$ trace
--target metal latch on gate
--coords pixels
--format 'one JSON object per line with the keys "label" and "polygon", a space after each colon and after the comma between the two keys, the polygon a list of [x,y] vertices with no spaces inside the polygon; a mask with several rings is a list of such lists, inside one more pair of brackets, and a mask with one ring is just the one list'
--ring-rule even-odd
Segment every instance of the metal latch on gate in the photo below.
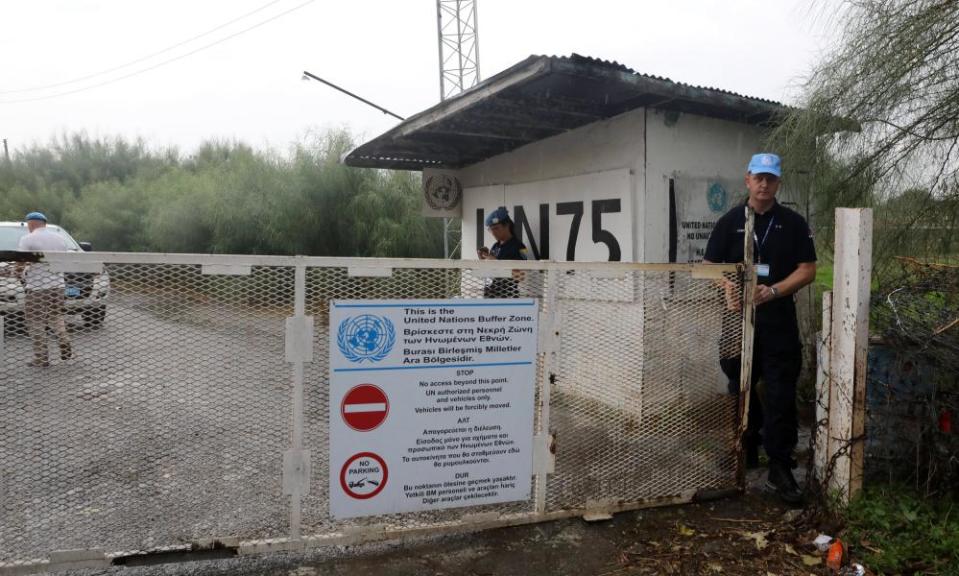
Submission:
{"label": "metal latch on gate", "polygon": [[559,328],[562,324],[562,310],[555,310],[552,319],[539,324],[538,344],[539,352],[548,354],[559,351],[560,333]]}
{"label": "metal latch on gate", "polygon": [[283,459],[283,469],[282,486],[284,495],[291,495],[296,494],[305,495],[309,493],[310,488],[311,466],[310,450],[290,449],[284,452]]}
{"label": "metal latch on gate", "polygon": [[293,316],[287,318],[285,324],[286,331],[285,350],[286,361],[291,363],[300,362],[313,362],[313,354],[314,320],[313,316]]}
{"label": "metal latch on gate", "polygon": [[555,457],[553,444],[554,438],[552,434],[536,434],[533,439],[533,454],[534,472],[540,474],[553,474],[555,471]]}

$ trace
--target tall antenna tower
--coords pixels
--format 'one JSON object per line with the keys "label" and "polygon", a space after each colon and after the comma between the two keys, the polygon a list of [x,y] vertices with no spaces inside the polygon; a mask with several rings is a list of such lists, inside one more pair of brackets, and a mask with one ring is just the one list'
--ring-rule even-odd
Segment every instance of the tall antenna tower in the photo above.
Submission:
{"label": "tall antenna tower", "polygon": [[475,85],[480,81],[479,46],[477,20],[477,0],[437,0],[437,16],[440,74],[440,98],[444,100]]}
{"label": "tall antenna tower", "polygon": [[[479,47],[477,17],[477,0],[437,0],[437,17],[440,95],[442,101],[480,83]],[[449,244],[451,218],[445,217],[443,221],[444,257],[448,259],[451,255]]]}

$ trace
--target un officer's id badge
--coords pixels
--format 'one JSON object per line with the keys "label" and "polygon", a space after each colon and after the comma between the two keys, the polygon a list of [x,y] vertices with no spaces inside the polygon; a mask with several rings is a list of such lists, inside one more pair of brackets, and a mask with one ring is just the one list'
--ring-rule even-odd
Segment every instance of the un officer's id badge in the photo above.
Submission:
{"label": "un officer's id badge", "polygon": [[770,268],[769,264],[756,264],[755,267],[756,273],[758,277],[768,277],[770,274]]}

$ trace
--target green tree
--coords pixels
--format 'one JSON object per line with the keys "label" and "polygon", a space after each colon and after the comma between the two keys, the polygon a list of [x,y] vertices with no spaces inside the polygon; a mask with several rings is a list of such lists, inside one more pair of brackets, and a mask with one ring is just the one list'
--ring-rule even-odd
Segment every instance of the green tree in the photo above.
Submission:
{"label": "green tree", "polygon": [[338,130],[312,136],[296,144],[287,156],[232,141],[207,141],[193,155],[183,156],[175,149],[153,150],[140,140],[92,139],[83,134],[65,135],[15,153],[11,162],[0,163],[0,219],[20,220],[27,211],[42,210],[55,222],[63,224],[80,239],[91,241],[98,250],[369,256],[442,256],[442,222],[420,216],[419,175],[345,167],[339,158],[355,145],[348,131]]}
{"label": "green tree", "polygon": [[124,185],[113,180],[86,185],[82,190],[80,200],[73,202],[60,221],[78,239],[91,242],[97,250],[114,251],[134,251],[147,249],[148,245],[147,239],[143,226],[147,208],[146,198],[143,192],[145,186],[137,180]]}
{"label": "green tree", "polygon": [[[888,226],[876,228],[876,269],[882,273],[890,256],[907,249],[920,256],[941,257],[943,248],[955,251],[955,246],[946,242],[915,242],[916,230],[932,230],[942,225],[955,226],[959,194],[959,3],[954,0],[846,0],[838,11],[841,34],[840,46],[815,69],[806,86],[802,107],[790,111],[771,135],[769,146],[783,151],[792,166],[815,167],[813,198],[820,225],[831,226],[831,209],[836,206],[874,206],[877,222]],[[909,202],[894,200],[908,193]],[[911,193],[917,189],[927,191],[923,196]]]}

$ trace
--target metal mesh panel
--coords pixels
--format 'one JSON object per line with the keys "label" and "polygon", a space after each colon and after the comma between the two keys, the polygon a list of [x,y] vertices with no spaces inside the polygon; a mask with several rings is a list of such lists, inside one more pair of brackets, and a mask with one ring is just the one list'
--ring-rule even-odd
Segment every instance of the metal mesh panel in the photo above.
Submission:
{"label": "metal mesh panel", "polygon": [[0,562],[43,557],[52,550],[103,548],[112,551],[135,551],[187,543],[205,537],[234,535],[251,538],[285,535],[289,518],[280,489],[280,453],[289,444],[289,369],[283,358],[283,319],[291,313],[292,268],[256,268],[249,277],[202,276],[200,266],[107,264],[101,274],[66,274],[67,295],[79,286],[79,296],[66,296],[67,323],[74,359],[62,360],[56,337],[47,333],[50,367],[31,367],[31,332],[44,331],[42,326],[25,327],[18,309],[4,339],[2,402],[0,406],[0,506]]}
{"label": "metal mesh panel", "polygon": [[[735,486],[735,436],[736,404],[726,392],[726,380],[719,369],[719,359],[737,354],[741,329],[737,313],[728,311],[716,280],[690,278],[688,272],[674,271],[623,272],[617,277],[598,277],[588,272],[566,272],[558,296],[562,335],[562,345],[551,397],[551,428],[556,438],[556,473],[550,476],[547,488],[548,510],[576,509],[612,503],[639,502],[682,496],[694,490]],[[738,298],[738,283],[729,275],[733,299]]]}
{"label": "metal mesh panel", "polygon": [[[247,543],[304,536],[322,539],[355,532],[439,528],[498,518],[545,518],[544,514],[613,504],[625,506],[735,485],[735,407],[718,367],[719,358],[736,356],[741,343],[741,314],[729,310],[716,272],[695,278],[696,267],[622,264],[482,263],[295,258],[80,254],[49,256],[66,269],[63,301],[74,358],[61,361],[55,330],[24,322],[25,293],[12,282],[0,283],[1,309],[5,330],[0,353],[4,395],[0,415],[0,566],[40,559],[57,550],[102,549],[113,555],[181,546],[206,539],[232,537]],[[555,471],[547,473],[548,454],[536,457],[531,498],[521,502],[336,521],[329,516],[329,301],[335,299],[473,299],[488,297],[536,298],[539,303],[542,338],[537,364],[534,429],[538,446],[555,448]],[[312,361],[304,362],[300,397],[297,360],[288,359],[287,320],[299,314],[313,317]],[[300,499],[284,493],[284,452],[301,447],[311,453],[309,492]],[[50,367],[27,366],[34,354],[32,333],[46,339]],[[730,300],[739,298],[739,280],[729,273]]]}

